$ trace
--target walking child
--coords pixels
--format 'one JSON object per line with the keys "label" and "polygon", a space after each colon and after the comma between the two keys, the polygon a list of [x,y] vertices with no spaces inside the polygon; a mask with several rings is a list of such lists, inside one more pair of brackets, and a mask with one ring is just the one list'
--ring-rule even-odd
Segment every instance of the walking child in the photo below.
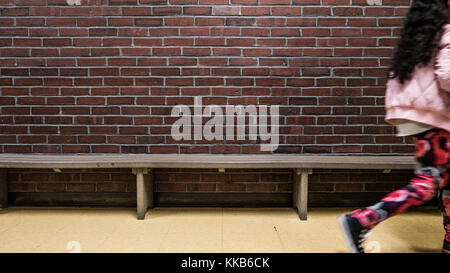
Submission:
{"label": "walking child", "polygon": [[413,0],[403,28],[400,40],[395,51],[389,72],[386,93],[385,105],[386,109],[386,122],[396,126],[397,136],[412,136],[415,143],[415,157],[417,164],[413,177],[407,186],[389,194],[377,203],[364,209],[360,209],[339,217],[339,222],[349,249],[353,252],[364,252],[363,243],[369,231],[382,221],[406,211],[409,207],[423,204],[437,195],[442,213],[445,234],[442,252],[450,253],[450,185],[449,181],[450,171],[450,46],[449,0]]}

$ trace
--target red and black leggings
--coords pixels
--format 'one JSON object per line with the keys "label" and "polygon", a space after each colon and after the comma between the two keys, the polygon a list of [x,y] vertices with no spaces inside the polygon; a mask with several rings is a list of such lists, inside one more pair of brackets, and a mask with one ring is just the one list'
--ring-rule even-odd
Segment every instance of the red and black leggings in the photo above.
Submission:
{"label": "red and black leggings", "polygon": [[450,132],[438,128],[434,128],[425,132],[413,136],[415,143],[415,154],[417,165],[414,176],[409,184],[405,187],[389,194],[376,204],[361,211],[357,212],[352,216],[357,218],[365,228],[370,229],[385,219],[404,212],[410,207],[420,205],[438,195],[439,202],[442,212],[444,223],[444,228],[446,232],[445,240],[450,243],[450,183],[448,183],[450,172],[450,166],[449,162],[450,154]]}

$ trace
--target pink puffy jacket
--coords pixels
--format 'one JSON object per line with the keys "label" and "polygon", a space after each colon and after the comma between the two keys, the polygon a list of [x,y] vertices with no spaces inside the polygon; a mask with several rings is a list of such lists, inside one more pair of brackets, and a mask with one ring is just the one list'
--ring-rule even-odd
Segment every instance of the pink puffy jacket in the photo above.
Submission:
{"label": "pink puffy jacket", "polygon": [[396,126],[396,119],[405,119],[424,123],[450,131],[450,24],[447,24],[441,40],[440,50],[436,57],[427,66],[415,69],[411,79],[401,85],[397,79],[392,79],[388,80],[385,100],[386,114],[385,121]]}

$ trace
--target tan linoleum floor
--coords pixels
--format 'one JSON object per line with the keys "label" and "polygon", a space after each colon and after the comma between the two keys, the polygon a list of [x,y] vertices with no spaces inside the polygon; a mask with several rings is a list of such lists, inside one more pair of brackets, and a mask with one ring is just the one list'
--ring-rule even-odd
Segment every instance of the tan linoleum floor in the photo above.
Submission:
{"label": "tan linoleum floor", "polygon": [[[91,252],[160,252],[164,253],[175,252],[218,252],[230,253],[234,252],[247,253],[257,252],[272,253],[338,253],[347,252],[336,220],[339,215],[351,209],[345,208],[310,209],[307,221],[300,221],[294,210],[288,208],[156,208],[149,211],[145,220],[137,220],[135,210],[131,208],[65,208],[11,207],[0,212],[0,252]],[[441,215],[437,209],[426,208],[394,217],[376,227],[367,241],[365,249],[369,252],[440,252],[444,235]]]}

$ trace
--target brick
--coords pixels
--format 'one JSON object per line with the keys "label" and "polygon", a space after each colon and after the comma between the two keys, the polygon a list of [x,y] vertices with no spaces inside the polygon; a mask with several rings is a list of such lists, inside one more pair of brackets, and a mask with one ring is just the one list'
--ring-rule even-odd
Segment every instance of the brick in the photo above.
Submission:
{"label": "brick", "polygon": [[[167,0],[139,0],[139,3],[142,4],[147,4],[158,5],[162,5],[167,3]],[[185,2],[187,0],[184,0]],[[178,1],[183,1],[181,0]]]}
{"label": "brick", "polygon": [[290,4],[290,0],[260,0],[260,4],[263,5],[288,5]]}
{"label": "brick", "polygon": [[163,22],[162,19],[156,18],[139,18],[135,19],[135,25],[138,26],[162,26]]}
{"label": "brick", "polygon": [[331,14],[331,9],[328,7],[304,7],[303,10],[303,16],[330,16]]}
{"label": "brick", "polygon": [[36,186],[36,184],[34,183],[9,183],[8,186],[8,192],[35,192]]}
{"label": "brick", "polygon": [[[180,17],[174,18],[166,17],[168,18],[164,18],[164,25],[167,26],[193,26],[194,24],[194,18],[186,18]],[[199,19],[200,18],[195,18],[195,20]],[[204,19],[206,19],[205,17]]]}
{"label": "brick", "polygon": [[64,192],[65,190],[65,184],[47,183],[40,183],[36,185],[36,191],[39,192]]}
{"label": "brick", "polygon": [[96,187],[96,184],[90,184],[84,183],[82,184],[67,184],[67,192],[94,192]]}
{"label": "brick", "polygon": [[212,15],[212,8],[210,7],[183,7],[183,14],[186,15]]}
{"label": "brick", "polygon": [[44,22],[45,22],[43,18],[17,18],[16,21],[16,26],[44,26]]}
{"label": "brick", "polygon": [[237,6],[214,6],[212,9],[212,14],[215,15],[239,15],[240,11],[239,7]]}
{"label": "brick", "polygon": [[98,7],[90,8],[91,16],[116,16],[121,15],[122,11],[123,10],[119,7],[113,7],[102,6]]}
{"label": "brick", "polygon": [[257,16],[270,15],[271,9],[268,7],[242,7],[241,10],[241,15],[246,16]]}
{"label": "brick", "polygon": [[236,5],[253,5],[257,4],[258,0],[231,0],[231,4]]}
{"label": "brick", "polygon": [[[1,120],[0,151],[24,153],[183,153],[246,154],[261,153],[259,145],[248,140],[218,141],[175,141],[169,136],[172,123],[178,119],[169,116],[174,105],[193,104],[193,96],[202,96],[204,104],[233,105],[237,104],[280,105],[280,146],[276,153],[411,154],[415,151],[410,138],[395,138],[395,128],[384,123],[384,97],[387,68],[399,38],[402,24],[409,7],[409,1],[384,0],[383,7],[367,5],[366,0],[140,0],[83,0],[81,6],[68,6],[64,0],[39,0],[34,2],[5,0],[1,11],[0,54],[3,60],[0,65]],[[156,185],[157,190],[168,192],[291,192],[292,184],[286,175],[273,170],[245,171],[233,171],[233,178],[241,176],[251,180],[231,183],[229,174],[218,174],[209,170],[197,170],[194,179],[186,180],[192,173],[188,170],[172,170],[169,178]],[[76,173],[53,180],[24,183],[14,179],[12,190],[19,192],[50,191],[135,193],[135,177],[126,170],[116,170],[123,178],[82,182]],[[329,192],[387,191],[407,179],[381,177],[376,181],[369,180],[375,173],[363,176],[352,170],[333,170],[337,173],[348,172],[346,178],[328,182],[312,175],[310,191]],[[53,172],[39,170],[50,177],[55,177]],[[67,186],[84,182],[87,186]]]}
{"label": "brick", "polygon": [[359,192],[363,191],[363,184],[359,184],[341,183],[343,184],[339,183],[341,184],[335,184],[335,191],[338,192],[343,192],[341,191],[348,192]]}
{"label": "brick", "polygon": [[273,7],[271,10],[271,14],[274,16],[301,16],[302,12],[302,9],[299,7]]}
{"label": "brick", "polygon": [[137,5],[138,0],[111,0],[108,2],[112,5]]}
{"label": "brick", "polygon": [[125,192],[126,190],[126,184],[122,183],[100,183],[98,184],[97,185],[97,192],[117,192],[115,193]]}
{"label": "brick", "polygon": [[187,184],[187,191],[190,192],[215,192],[216,190],[216,184],[212,183],[189,183],[191,184]]}
{"label": "brick", "polygon": [[276,186],[275,184],[267,183],[262,183],[260,184],[246,184],[246,191],[249,192],[273,192],[276,190]]}
{"label": "brick", "polygon": [[239,17],[235,18],[227,18],[226,21],[226,25],[229,26],[250,26],[255,24],[255,19],[253,18],[246,18]]}
{"label": "brick", "polygon": [[[342,7],[337,7],[332,10],[334,16],[347,16],[345,17],[352,16],[362,16],[363,14],[363,10],[362,8],[354,7],[356,8]],[[367,9],[366,10],[367,12]]]}

